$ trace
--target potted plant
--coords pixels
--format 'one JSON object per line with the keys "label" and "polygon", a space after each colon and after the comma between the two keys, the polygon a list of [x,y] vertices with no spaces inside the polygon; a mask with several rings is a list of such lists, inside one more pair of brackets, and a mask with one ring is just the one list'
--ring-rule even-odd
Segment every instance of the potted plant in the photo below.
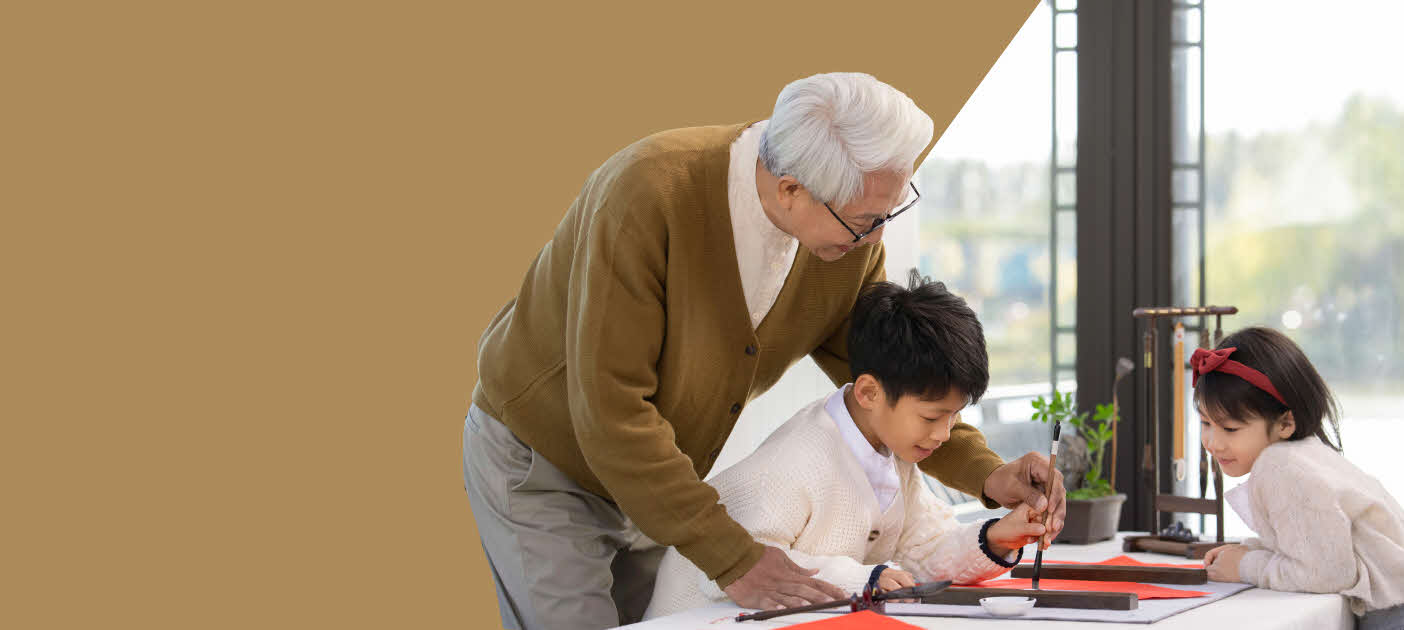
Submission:
{"label": "potted plant", "polygon": [[[1060,440],[1058,467],[1063,472],[1065,486],[1068,491],[1066,515],[1063,529],[1054,541],[1083,544],[1110,539],[1115,535],[1120,518],[1120,511],[1127,495],[1116,492],[1113,483],[1103,477],[1104,449],[1110,441],[1114,450],[1119,413],[1115,392],[1120,380],[1135,367],[1129,359],[1123,358],[1117,362],[1112,404],[1097,404],[1090,418],[1087,412],[1077,413],[1071,393],[1053,392],[1051,398],[1038,397],[1032,403],[1035,410],[1033,419],[1048,423],[1068,422],[1076,431],[1064,431]],[[1113,451],[1112,477],[1114,481],[1115,455]]]}

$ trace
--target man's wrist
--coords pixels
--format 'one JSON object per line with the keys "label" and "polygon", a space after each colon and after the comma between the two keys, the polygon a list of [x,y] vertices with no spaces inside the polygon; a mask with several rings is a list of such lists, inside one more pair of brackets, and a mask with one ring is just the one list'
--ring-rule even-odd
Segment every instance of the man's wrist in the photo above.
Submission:
{"label": "man's wrist", "polygon": [[715,578],[718,587],[723,590],[742,577],[759,563],[764,554],[766,546],[753,540],[739,561],[724,571]]}
{"label": "man's wrist", "polygon": [[991,509],[996,509],[1004,506],[999,502],[990,497],[987,490],[982,492],[981,496],[979,498],[985,507]]}
{"label": "man's wrist", "polygon": [[1004,464],[1004,462],[999,462],[992,467],[986,474],[981,486],[981,494],[980,499],[985,506],[992,509],[1001,507],[1005,507],[1001,502],[994,499],[991,493],[995,489],[991,487],[991,483],[995,478],[995,474]]}

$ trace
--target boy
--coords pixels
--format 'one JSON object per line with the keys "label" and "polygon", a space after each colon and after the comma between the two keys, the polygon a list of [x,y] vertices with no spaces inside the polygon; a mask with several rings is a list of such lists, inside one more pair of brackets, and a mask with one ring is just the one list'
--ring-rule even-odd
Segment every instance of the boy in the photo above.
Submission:
{"label": "boy", "polygon": [[[1002,518],[963,526],[927,489],[915,465],[945,443],[961,409],[977,401],[988,385],[988,363],[982,329],[973,311],[940,283],[924,284],[908,290],[888,281],[867,286],[854,305],[849,336],[851,383],[804,408],[772,434],[755,452],[711,480],[729,514],[760,542],[783,549],[790,558],[846,592],[858,592],[873,580],[883,591],[946,578],[960,584],[992,578],[1018,563],[1024,545],[1035,541],[1045,530],[1025,504]],[[661,564],[647,619],[727,599],[718,586],[672,548]],[[802,604],[802,600],[782,597],[765,603],[769,609]]]}

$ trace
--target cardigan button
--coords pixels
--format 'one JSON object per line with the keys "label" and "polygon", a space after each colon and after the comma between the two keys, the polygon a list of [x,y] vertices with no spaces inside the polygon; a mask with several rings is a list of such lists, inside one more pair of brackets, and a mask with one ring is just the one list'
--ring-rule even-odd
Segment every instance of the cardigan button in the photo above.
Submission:
{"label": "cardigan button", "polygon": [[709,455],[709,460],[713,462],[717,459],[721,451],[721,448],[714,449]]}
{"label": "cardigan button", "polygon": [[875,541],[880,535],[880,530],[871,530],[868,539],[869,542]]}
{"label": "cardigan button", "polygon": [[745,349],[745,354],[752,356],[756,355],[758,350],[755,345],[748,345]]}
{"label": "cardigan button", "polygon": [[739,403],[735,403],[730,407],[730,411],[733,415],[739,413],[742,407],[743,406]]}

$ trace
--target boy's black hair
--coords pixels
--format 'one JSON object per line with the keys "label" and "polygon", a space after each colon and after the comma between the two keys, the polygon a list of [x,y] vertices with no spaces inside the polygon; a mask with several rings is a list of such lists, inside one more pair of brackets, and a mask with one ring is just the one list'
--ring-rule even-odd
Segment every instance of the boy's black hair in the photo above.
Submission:
{"label": "boy's black hair", "polygon": [[[1242,420],[1250,416],[1257,416],[1268,420],[1270,424],[1288,410],[1292,411],[1295,429],[1289,440],[1299,440],[1313,434],[1335,450],[1340,450],[1339,408],[1333,395],[1300,347],[1284,334],[1270,328],[1249,327],[1226,337],[1218,345],[1219,349],[1230,347],[1237,348],[1229,358],[1263,373],[1283,397],[1285,405],[1263,390],[1236,375],[1217,371],[1200,375],[1194,394],[1196,403],[1212,415]],[[1328,438],[1325,429],[1328,422],[1336,442]]]}
{"label": "boy's black hair", "polygon": [[852,313],[848,342],[850,369],[854,379],[863,374],[870,374],[880,382],[890,403],[894,405],[902,395],[912,394],[926,400],[935,400],[945,396],[952,387],[969,395],[971,404],[977,402],[987,389],[989,378],[987,352],[982,327],[974,312],[962,298],[949,292],[943,283],[926,283],[914,278],[910,289],[891,282],[872,283],[861,291]]}

